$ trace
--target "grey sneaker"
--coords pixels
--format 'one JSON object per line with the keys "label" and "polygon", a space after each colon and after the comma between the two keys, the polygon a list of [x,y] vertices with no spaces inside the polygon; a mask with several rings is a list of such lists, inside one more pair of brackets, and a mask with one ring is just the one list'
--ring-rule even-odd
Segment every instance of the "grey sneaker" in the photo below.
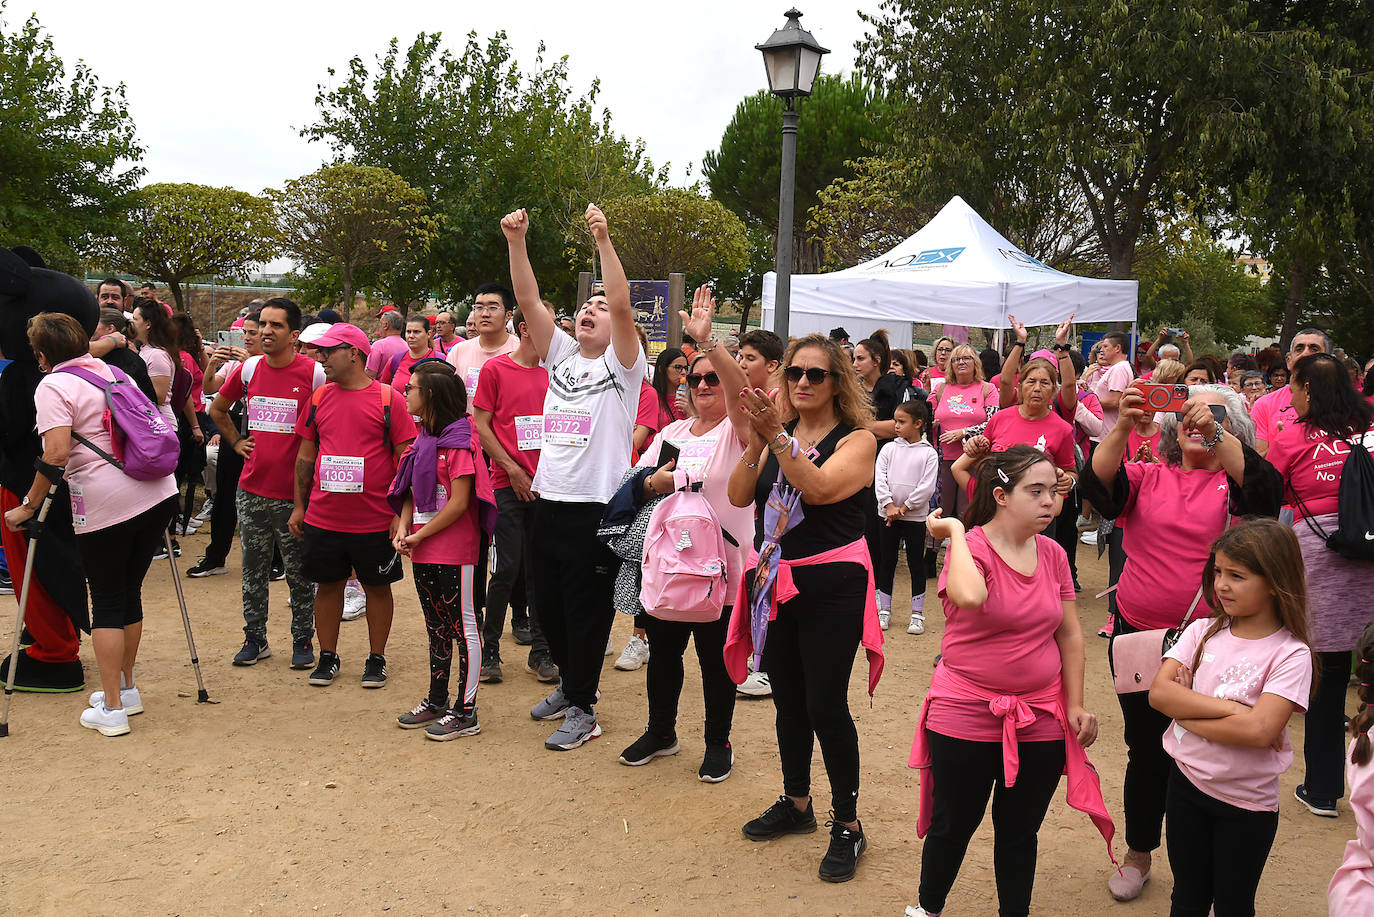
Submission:
{"label": "grey sneaker", "polygon": [[545,745],[547,749],[564,751],[574,749],[601,735],[602,731],[596,719],[595,714],[584,711],[579,707],[573,706],[567,708],[563,724],[546,740]]}
{"label": "grey sneaker", "polygon": [[411,729],[426,727],[443,718],[446,712],[444,707],[433,704],[426,698],[422,700],[411,710],[398,716],[397,721],[400,728]]}
{"label": "grey sneaker", "polygon": [[451,708],[442,718],[427,727],[424,734],[427,739],[438,741],[446,741],[479,734],[481,730],[475,710],[468,716],[464,716]]}
{"label": "grey sneaker", "polygon": [[560,680],[559,668],[552,662],[551,658],[546,655],[529,659],[525,666],[526,671],[534,675],[540,682],[552,684]]}
{"label": "grey sneaker", "polygon": [[504,679],[499,656],[484,654],[479,673],[479,682],[484,683],[500,683]]}
{"label": "grey sneaker", "polygon": [[561,684],[554,688],[552,693],[531,708],[530,713],[532,719],[539,721],[547,721],[562,718],[570,708]]}

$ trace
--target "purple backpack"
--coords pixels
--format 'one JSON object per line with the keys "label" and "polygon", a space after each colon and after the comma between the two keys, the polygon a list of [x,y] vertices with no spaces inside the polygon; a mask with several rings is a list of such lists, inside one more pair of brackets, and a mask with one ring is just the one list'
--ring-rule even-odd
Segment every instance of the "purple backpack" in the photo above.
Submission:
{"label": "purple backpack", "polygon": [[109,381],[94,373],[80,367],[63,367],[57,371],[71,374],[101,388],[105,392],[107,407],[102,421],[111,438],[114,455],[109,454],[84,437],[72,431],[73,438],[89,448],[102,458],[136,480],[157,480],[172,474],[177,467],[180,451],[176,429],[167,422],[158,409],[125,373],[113,366],[109,366],[115,381]]}

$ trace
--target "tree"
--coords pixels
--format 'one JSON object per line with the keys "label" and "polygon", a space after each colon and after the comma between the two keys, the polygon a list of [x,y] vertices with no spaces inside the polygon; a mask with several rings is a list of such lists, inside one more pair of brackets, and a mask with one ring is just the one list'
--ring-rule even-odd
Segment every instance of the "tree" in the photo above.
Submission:
{"label": "tree", "polygon": [[354,56],[341,83],[332,87],[320,86],[316,98],[319,119],[301,132],[308,140],[326,142],[335,154],[358,163],[389,169],[425,193],[431,211],[443,220],[426,257],[420,261],[417,288],[455,300],[465,298],[478,283],[508,276],[508,250],[498,227],[501,216],[515,208],[526,207],[538,227],[529,239],[531,260],[551,295],[572,294],[573,284],[565,269],[569,236],[588,203],[659,187],[667,178],[644,157],[643,143],[626,141],[611,130],[609,111],[597,111],[598,83],[579,98],[570,89],[565,58],[546,64],[541,45],[533,67],[525,71],[514,60],[504,31],[483,42],[472,32],[456,56],[443,47],[441,34],[420,34],[404,52],[394,37],[373,68]]}
{"label": "tree", "polygon": [[1212,240],[1205,228],[1189,220],[1169,227],[1150,254],[1137,260],[1136,271],[1139,284],[1139,321],[1143,337],[1150,337],[1162,326],[1181,326],[1189,330],[1194,351],[1200,353],[1207,349],[1207,336],[1225,349],[1240,345],[1248,335],[1269,333],[1273,326],[1273,306],[1258,277],[1246,272],[1231,250]]}
{"label": "tree", "polygon": [[[871,152],[874,145],[891,136],[885,122],[886,100],[871,82],[854,76],[822,75],[817,78],[812,95],[799,103],[793,255],[793,269],[800,274],[819,271],[825,254],[821,246],[811,241],[806,215],[819,201],[819,192],[834,180],[853,177],[851,162]],[[776,235],[780,191],[782,102],[765,90],[743,99],[722,136],[718,150],[705,153],[702,165],[712,196],[734,212],[749,226],[765,226]]]}
{"label": "tree", "polygon": [[336,270],[342,285],[342,307],[351,311],[359,271],[384,271],[426,254],[439,222],[428,213],[424,193],[388,170],[345,163],[324,167],[304,177],[287,182],[281,191],[269,190],[267,195],[274,205],[278,232],[284,250],[305,265]]}
{"label": "tree", "polygon": [[[32,15],[15,34],[0,30],[0,156],[0,234],[7,244],[25,244],[42,251],[49,265],[75,272],[88,237],[108,232],[109,224],[122,215],[144,171],[133,164],[142,154],[121,86],[104,87],[84,63],[77,62],[70,78],[50,39]],[[6,6],[0,1],[0,21]]]}
{"label": "tree", "polygon": [[667,189],[609,199],[603,208],[616,239],[616,250],[628,275],[637,279],[666,279],[670,272],[684,272],[689,287],[718,280],[724,273],[741,271],[747,266],[748,252],[745,228],[742,222],[719,202],[702,196],[698,187],[684,189]]}
{"label": "tree", "polygon": [[186,308],[181,283],[196,277],[244,278],[252,268],[273,258],[276,254],[272,207],[264,199],[230,188],[217,188],[194,184],[153,184],[135,193],[127,218],[115,226],[108,259],[114,268],[167,283],[179,311]]}

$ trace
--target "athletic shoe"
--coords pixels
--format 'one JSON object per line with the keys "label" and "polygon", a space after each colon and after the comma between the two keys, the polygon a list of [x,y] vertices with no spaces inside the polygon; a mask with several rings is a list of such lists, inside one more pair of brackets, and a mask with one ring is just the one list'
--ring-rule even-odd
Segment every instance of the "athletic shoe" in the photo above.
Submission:
{"label": "athletic shoe", "polygon": [[702,763],[698,771],[699,781],[711,783],[721,783],[730,776],[734,760],[732,746],[728,742],[723,745],[707,745]]}
{"label": "athletic shoe", "polygon": [[271,657],[271,651],[266,641],[261,641],[253,637],[247,637],[240,651],[233,657],[232,663],[237,666],[254,666],[258,661]]}
{"label": "athletic shoe", "polygon": [[649,661],[650,649],[648,642],[638,635],[631,635],[625,648],[615,663],[615,668],[624,671],[633,671],[640,668]]}
{"label": "athletic shoe", "polygon": [[479,681],[483,683],[500,683],[503,679],[503,674],[498,653],[490,651],[495,647],[484,650],[479,673]]}
{"label": "athletic shoe", "polygon": [[447,712],[443,706],[432,704],[427,698],[422,700],[411,710],[396,717],[400,728],[411,729],[425,727],[443,718]]}
{"label": "athletic shoe", "polygon": [[677,755],[681,748],[675,736],[665,737],[657,736],[646,730],[643,735],[623,751],[619,757],[620,763],[629,766],[641,766],[649,763],[656,757]]}
{"label": "athletic shoe", "polygon": [[1109,614],[1104,624],[1097,633],[1098,637],[1109,638],[1113,635],[1115,618],[1114,614]]}
{"label": "athletic shoe", "polygon": [[200,511],[193,518],[204,521],[209,519],[212,513],[214,503],[213,498],[208,498],[204,502]]}
{"label": "athletic shoe", "polygon": [[600,736],[602,731],[594,713],[585,711],[578,706],[569,706],[566,711],[562,725],[545,741],[545,748],[564,751],[575,749]]}
{"label": "athletic shoe", "polygon": [[[168,557],[165,543],[161,543],[153,558],[155,560],[165,559]],[[178,542],[173,537],[172,544],[172,552],[174,557],[180,557],[182,554],[182,549]]]}
{"label": "athletic shoe", "polygon": [[80,721],[82,726],[99,731],[102,735],[112,737],[126,734],[130,732],[127,712],[121,708],[112,710],[102,704],[100,707],[90,707],[81,713]]}
{"label": "athletic shoe", "polygon": [[768,674],[764,672],[751,672],[744,681],[736,687],[737,693],[749,697],[770,697],[772,692]]}
{"label": "athletic shoe", "polygon": [[782,795],[760,816],[746,823],[743,827],[743,834],[751,840],[758,841],[770,840],[784,835],[813,833],[818,829],[812,804],[809,800],[805,810],[798,810],[788,796]]}
{"label": "athletic shoe", "polygon": [[857,829],[851,829],[843,824],[832,820],[826,823],[831,830],[831,838],[828,850],[820,863],[818,874],[822,880],[830,882],[847,882],[855,876],[858,859],[866,849],[867,843],[860,824]]}
{"label": "athletic shoe", "polygon": [[314,665],[316,661],[311,640],[307,638],[293,642],[293,651],[290,668],[298,670],[308,669]]}
{"label": "athletic shoe", "polygon": [[878,618],[880,625],[881,631],[888,631],[890,622],[891,612],[892,611],[880,609],[878,612]]}
{"label": "athletic shoe", "polygon": [[154,561],[167,559],[168,556],[165,544],[160,543],[152,558]]}
{"label": "athletic shoe", "polygon": [[386,661],[383,655],[375,653],[369,653],[365,660],[364,669],[360,685],[365,688],[380,688],[385,686],[387,682],[387,676]]}
{"label": "athletic shoe", "polygon": [[[188,576],[198,578],[219,575],[228,573],[228,569],[223,562],[215,563],[209,561],[208,557],[203,556],[200,560],[186,571]],[[165,550],[161,556],[165,558]]]}
{"label": "athletic shoe", "polygon": [[342,621],[354,621],[366,614],[366,596],[360,586],[355,586],[350,583],[345,587],[342,616]]}
{"label": "athletic shoe", "polygon": [[925,621],[923,613],[917,612],[913,612],[907,629],[907,633],[913,635],[922,635],[925,631]]}
{"label": "athletic shoe", "polygon": [[1099,518],[1096,513],[1087,516],[1079,515],[1076,519],[1076,528],[1081,531],[1091,529],[1096,529],[1099,523]]}
{"label": "athletic shoe", "polygon": [[1337,799],[1321,798],[1310,795],[1305,786],[1301,784],[1295,788],[1295,797],[1315,815],[1326,817],[1337,817]]}
{"label": "athletic shoe", "polygon": [[[136,687],[122,688],[119,693],[122,706],[127,716],[131,716],[143,713],[144,708],[141,702],[141,697]],[[103,691],[98,691],[91,694],[89,698],[89,707],[96,708],[103,706],[105,696]]]}
{"label": "athletic shoe", "polygon": [[195,534],[204,523],[200,520],[194,518],[184,524],[180,523],[175,524],[174,529],[176,535],[184,537],[188,535]]}
{"label": "athletic shoe", "polygon": [[279,565],[275,564],[271,567],[270,574],[270,581],[283,581],[286,577],[286,570],[284,564]]}
{"label": "athletic shoe", "polygon": [[560,680],[559,668],[554,664],[549,656],[534,657],[527,661],[525,669],[536,677],[539,682],[552,684]]}
{"label": "athletic shoe", "polygon": [[569,708],[569,703],[563,691],[561,684],[554,688],[552,693],[531,708],[530,713],[532,719],[539,721],[546,721],[558,719],[564,716]]}
{"label": "athletic shoe", "polygon": [[330,686],[340,672],[340,657],[335,653],[322,650],[319,655],[319,662],[308,678],[308,683],[313,686]]}
{"label": "athletic shoe", "polygon": [[15,592],[11,576],[8,571],[0,571],[0,595],[13,595]]}
{"label": "athletic shoe", "polygon": [[1087,545],[1094,546],[1098,545],[1098,531],[1094,528],[1084,532],[1080,537],[1081,543]]}
{"label": "athletic shoe", "polygon": [[481,730],[475,710],[471,715],[465,716],[455,710],[450,709],[442,718],[428,726],[425,731],[425,738],[437,741],[446,741],[479,734]]}
{"label": "athletic shoe", "polygon": [[530,628],[528,620],[521,622],[512,622],[512,630],[515,644],[519,646],[527,646],[532,645],[533,641],[532,629]]}
{"label": "athletic shoe", "polygon": [[940,917],[941,912],[932,913],[925,910],[919,905],[910,905],[905,910],[905,917]]}
{"label": "athletic shoe", "polygon": [[614,654],[614,650],[613,646],[612,637],[608,634],[607,643],[603,655],[610,656]]}

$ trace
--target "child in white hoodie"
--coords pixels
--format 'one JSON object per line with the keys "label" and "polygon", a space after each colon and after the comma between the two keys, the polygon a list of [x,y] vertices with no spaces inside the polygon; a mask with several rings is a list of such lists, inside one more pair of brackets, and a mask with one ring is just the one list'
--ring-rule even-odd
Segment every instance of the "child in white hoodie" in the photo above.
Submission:
{"label": "child in white hoodie", "polygon": [[925,520],[938,478],[940,455],[928,440],[932,420],[930,406],[925,400],[911,400],[897,406],[894,416],[897,438],[881,448],[876,461],[875,488],[879,513],[887,523],[879,531],[879,566],[876,576],[879,621],[883,630],[888,630],[892,607],[892,594],[899,549],[905,539],[913,593],[908,634],[923,634],[925,625],[923,611],[925,584],[922,561],[926,535]]}

